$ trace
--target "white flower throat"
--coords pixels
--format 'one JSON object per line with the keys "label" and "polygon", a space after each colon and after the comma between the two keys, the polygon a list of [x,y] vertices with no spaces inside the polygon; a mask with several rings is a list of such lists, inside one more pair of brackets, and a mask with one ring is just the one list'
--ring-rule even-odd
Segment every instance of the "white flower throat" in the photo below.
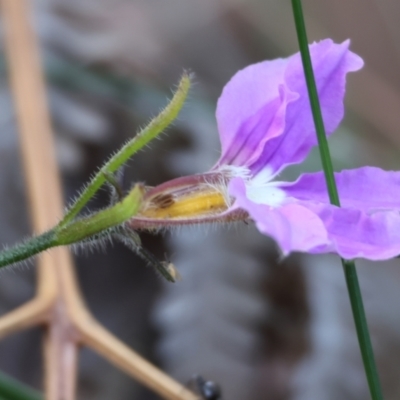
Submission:
{"label": "white flower throat", "polygon": [[[246,188],[246,195],[248,199],[257,204],[263,204],[275,207],[282,205],[287,197],[285,192],[279,187],[282,182],[277,181],[273,181],[274,175],[269,167],[265,168],[253,177],[252,178],[250,172],[248,169],[241,167],[241,170],[237,176],[243,178]],[[247,174],[244,170],[248,170]]]}

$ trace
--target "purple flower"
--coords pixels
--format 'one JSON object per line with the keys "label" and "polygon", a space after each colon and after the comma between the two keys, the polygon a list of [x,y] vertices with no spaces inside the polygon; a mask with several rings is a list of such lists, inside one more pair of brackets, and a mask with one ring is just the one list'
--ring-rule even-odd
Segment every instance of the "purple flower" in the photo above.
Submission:
{"label": "purple flower", "polygon": [[[323,172],[304,174],[295,182],[282,182],[276,178],[286,166],[303,161],[317,141],[299,52],[288,58],[266,61],[249,66],[237,73],[226,85],[219,100],[216,113],[223,154],[209,173],[176,179],[149,190],[141,216],[130,221],[133,227],[142,228],[207,221],[240,219],[249,216],[254,220],[259,231],[275,239],[285,256],[293,251],[316,253],[335,252],[347,259],[361,257],[374,260],[390,258],[400,254],[400,172],[387,172],[371,166],[335,173],[342,208],[330,205]],[[309,46],[326,130],[328,136],[337,128],[344,114],[343,100],[347,73],[359,70],[363,64],[362,59],[348,49],[349,41],[339,44],[326,40]]]}

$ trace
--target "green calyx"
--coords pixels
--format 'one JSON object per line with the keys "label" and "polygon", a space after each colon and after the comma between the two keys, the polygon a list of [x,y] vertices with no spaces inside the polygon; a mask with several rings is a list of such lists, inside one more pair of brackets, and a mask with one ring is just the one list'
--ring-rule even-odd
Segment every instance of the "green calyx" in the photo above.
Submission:
{"label": "green calyx", "polygon": [[66,245],[79,242],[123,223],[134,216],[139,210],[143,194],[143,187],[140,185],[135,185],[135,187],[131,190],[127,196],[113,206],[93,214],[87,217],[79,219],[65,226],[55,228],[55,234],[57,245]]}

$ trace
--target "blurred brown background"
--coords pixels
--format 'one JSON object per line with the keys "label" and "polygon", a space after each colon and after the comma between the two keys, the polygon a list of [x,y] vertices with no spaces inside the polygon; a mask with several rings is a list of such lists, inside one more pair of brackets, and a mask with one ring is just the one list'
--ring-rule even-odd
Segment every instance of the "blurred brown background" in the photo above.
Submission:
{"label": "blurred brown background", "polygon": [[[369,399],[339,259],[332,256],[292,256],[280,264],[272,243],[250,227],[185,228],[162,237],[143,234],[144,244],[162,259],[165,251],[180,270],[184,279],[176,285],[166,285],[132,253],[118,245],[103,252],[76,256],[81,286],[92,311],[112,332],[184,383],[196,372],[220,383],[226,400],[345,400]],[[101,162],[163,106],[184,68],[195,72],[195,85],[183,113],[162,141],[157,141],[133,160],[125,174],[126,186],[137,180],[153,185],[173,177],[207,170],[219,157],[219,144],[214,115],[216,101],[225,83],[241,67],[268,58],[284,57],[298,50],[289,0],[32,0],[35,26],[40,37],[60,166],[64,176],[66,203]],[[331,140],[335,167],[339,170],[369,164],[388,169],[400,169],[400,121],[400,4],[393,0],[362,0],[326,2],[303,0],[310,42],[331,36],[335,41],[352,40],[352,49],[364,58],[366,65],[362,72],[349,76],[346,119]],[[386,399],[399,399],[400,318],[398,312],[400,301],[400,266],[398,260],[382,263],[358,262],[360,279]],[[0,243],[10,244],[29,234],[23,181],[18,153],[15,118],[7,80],[6,60],[0,55]],[[91,352],[84,350],[81,356],[79,391],[80,399],[153,399],[157,398]],[[0,368],[36,387],[41,387],[40,332],[35,330],[0,341]],[[32,296],[34,288],[34,267],[2,271],[0,283],[0,312],[5,313]],[[303,166],[290,168],[285,177],[293,180],[301,171],[321,169],[316,151]],[[104,192],[90,205],[95,208],[107,204],[108,194]]]}

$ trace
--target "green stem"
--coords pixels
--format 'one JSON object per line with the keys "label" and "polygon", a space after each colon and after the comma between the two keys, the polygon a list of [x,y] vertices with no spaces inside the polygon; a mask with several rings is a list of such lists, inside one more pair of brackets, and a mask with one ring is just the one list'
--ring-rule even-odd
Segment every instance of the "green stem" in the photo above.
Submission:
{"label": "green stem", "polygon": [[[320,154],[330,199],[331,203],[337,206],[340,206],[338,193],[333,171],[333,168],[326,136],[312,65],[310,56],[301,0],[292,0],[292,5],[298,39],[309,96],[312,111],[318,139]],[[341,259],[343,267],[352,310],[362,357],[371,396],[373,400],[382,400],[383,398],[375,361],[369,332],[360,288],[354,261]]]}
{"label": "green stem", "polygon": [[25,260],[36,255],[41,252],[57,245],[56,240],[55,234],[53,230],[45,232],[41,235],[31,238],[26,241],[16,245],[16,246],[9,249],[5,249],[0,252],[0,268],[9,265]]}
{"label": "green stem", "polygon": [[190,87],[190,77],[185,72],[172,99],[163,111],[149,123],[147,127],[130,140],[100,169],[68,211],[60,223],[50,231],[19,244],[14,247],[0,252],[0,268],[29,258],[43,251],[55,246],[71,244],[87,239],[122,223],[136,214],[140,208],[143,191],[138,185],[123,199],[113,206],[85,218],[74,220],[81,210],[107,180],[113,179],[112,173],[118,170],[129,158],[162,132],[167,127],[172,123],[179,113],[183,105]]}
{"label": "green stem", "polygon": [[43,397],[40,393],[5,374],[0,372],[0,399],[13,400],[43,400]]}
{"label": "green stem", "polygon": [[353,261],[345,260],[342,259],[342,263],[344,271],[354,319],[365,371],[372,400],[382,400],[383,396],[379,376],[377,370],[366,317],[356,269]]}
{"label": "green stem", "polygon": [[169,126],[178,115],[183,105],[190,87],[190,79],[189,75],[185,73],[182,77],[177,89],[171,101],[161,113],[156,117],[140,132],[133,138],[126,143],[98,172],[70,208],[63,219],[57,227],[63,227],[70,223],[99,189],[107,181],[107,175],[116,171],[131,157],[138,151],[155,138]]}
{"label": "green stem", "polygon": [[58,227],[55,228],[55,234],[57,245],[66,245],[76,243],[94,236],[123,223],[132,217],[138,212],[141,205],[142,195],[142,188],[140,185],[136,185],[125,198],[111,207],[100,211],[85,218],[78,219],[70,224],[60,228]]}
{"label": "green stem", "polygon": [[57,227],[40,235],[19,244],[12,248],[3,250],[0,254],[0,268],[12,264],[22,261],[36,255],[41,252],[50,248],[62,245],[67,245],[83,241],[89,239],[125,222],[136,214],[140,209],[143,192],[141,185],[135,185],[128,195],[119,202],[108,208],[100,211],[87,217],[78,219],[63,227]]}

